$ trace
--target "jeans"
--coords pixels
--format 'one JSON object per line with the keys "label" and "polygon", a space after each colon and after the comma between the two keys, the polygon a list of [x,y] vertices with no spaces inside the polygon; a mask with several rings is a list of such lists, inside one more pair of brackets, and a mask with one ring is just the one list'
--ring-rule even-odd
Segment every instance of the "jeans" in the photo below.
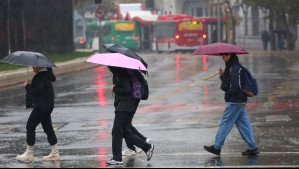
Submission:
{"label": "jeans", "polygon": [[225,139],[232,129],[234,125],[235,124],[244,141],[247,143],[249,151],[256,148],[256,144],[254,138],[251,126],[246,110],[246,103],[240,104],[231,103],[227,102],[226,104],[226,108],[223,114],[221,121],[220,126],[216,135],[214,146],[215,148],[219,150],[223,147]]}
{"label": "jeans", "polygon": [[116,111],[115,114],[114,123],[112,131],[112,143],[113,159],[118,161],[122,161],[122,146],[123,138],[134,145],[140,148],[145,152],[147,152],[151,147],[151,145],[147,143],[131,131],[130,127],[130,123],[133,119],[134,113],[130,112],[124,112]]}
{"label": "jeans", "polygon": [[29,146],[33,146],[35,144],[35,140],[36,132],[35,133],[36,128],[39,124],[40,122],[42,125],[42,127],[44,131],[47,135],[48,141],[50,145],[54,145],[57,144],[57,138],[55,134],[54,130],[52,126],[51,114],[52,110],[51,111],[47,111],[38,109],[33,109],[32,113],[31,113],[27,122],[26,128],[27,130],[27,143]]}

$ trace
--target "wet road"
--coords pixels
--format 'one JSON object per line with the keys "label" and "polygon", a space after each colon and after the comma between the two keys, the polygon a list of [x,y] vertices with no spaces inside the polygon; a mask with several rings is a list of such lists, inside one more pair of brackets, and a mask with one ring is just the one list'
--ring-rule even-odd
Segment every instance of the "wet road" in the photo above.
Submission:
{"label": "wet road", "polygon": [[[240,154],[247,148],[235,127],[230,133],[223,148],[221,157],[217,157],[204,151],[203,146],[212,144],[218,127],[220,118],[225,106],[223,98],[223,92],[219,90],[220,83],[217,77],[211,78],[211,74],[218,70],[219,66],[225,67],[219,57],[192,56],[188,54],[145,54],[141,56],[149,63],[149,74],[150,98],[146,101],[142,101],[133,122],[134,126],[143,134],[152,140],[155,145],[154,155],[151,161],[147,163],[145,154],[141,153],[136,156],[124,158],[124,167],[213,167],[218,166],[231,167],[299,167],[299,99],[298,95],[299,91],[299,64],[294,57],[266,57],[257,55],[253,56],[239,56],[241,63],[251,71],[257,79],[260,92],[258,96],[249,99],[247,108],[257,144],[261,152],[260,156],[252,157],[245,157]],[[56,107],[52,115],[53,124],[58,138],[61,157],[61,162],[42,162],[41,158],[50,152],[47,139],[40,126],[37,129],[37,136],[35,152],[35,162],[27,164],[15,162],[15,156],[25,150],[26,122],[31,110],[24,109],[24,88],[20,85],[0,89],[1,96],[0,123],[0,167],[12,168],[17,167],[41,167],[45,168],[52,167],[81,167],[85,168],[106,167],[105,160],[111,159],[111,131],[113,123],[114,112],[113,103],[111,74],[105,66],[89,70],[58,76],[55,84],[56,96]]]}

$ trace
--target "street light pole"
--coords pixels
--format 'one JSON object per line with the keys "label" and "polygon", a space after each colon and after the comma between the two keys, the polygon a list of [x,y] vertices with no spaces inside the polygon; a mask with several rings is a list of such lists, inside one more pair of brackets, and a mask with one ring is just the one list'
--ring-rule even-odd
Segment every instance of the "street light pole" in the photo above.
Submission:
{"label": "street light pole", "polygon": [[102,0],[95,0],[95,4],[98,4],[98,8],[96,12],[96,13],[99,12],[99,13],[95,15],[100,15],[98,16],[99,20],[99,33],[98,37],[99,41],[99,48],[98,52],[101,53],[102,53],[103,38],[102,31],[102,20],[104,17],[104,15],[102,7],[102,2],[103,4]]}
{"label": "street light pole", "polygon": [[10,16],[10,12],[11,14],[10,9],[10,0],[6,1],[8,2],[7,7],[7,24],[8,22],[7,27],[7,31],[8,35],[7,36],[8,40],[7,38],[8,46],[8,54],[11,54],[11,49],[10,34],[11,34],[10,31],[10,18],[11,20]]}
{"label": "street light pole", "polygon": [[220,40],[221,35],[221,31],[220,28],[221,30],[220,25],[220,2],[219,1],[221,0],[217,0],[217,39],[219,43],[221,39]]}
{"label": "street light pole", "polygon": [[103,37],[102,32],[102,18],[99,18],[99,51],[97,52],[102,53],[103,38],[102,35]]}

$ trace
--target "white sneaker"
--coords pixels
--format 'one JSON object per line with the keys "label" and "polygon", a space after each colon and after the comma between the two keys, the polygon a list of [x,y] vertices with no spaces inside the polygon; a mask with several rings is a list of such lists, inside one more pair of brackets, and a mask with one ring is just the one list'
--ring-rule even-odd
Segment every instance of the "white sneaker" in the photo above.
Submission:
{"label": "white sneaker", "polygon": [[110,165],[123,165],[123,161],[117,161],[112,159],[105,162],[107,163],[105,164]]}
{"label": "white sneaker", "polygon": [[127,148],[122,151],[122,155],[125,156],[129,156],[136,155],[136,152],[135,151],[130,149],[130,148],[127,147]]}
{"label": "white sneaker", "polygon": [[147,160],[148,161],[150,161],[151,157],[152,159],[154,149],[154,145],[152,144],[150,149],[146,152]]}
{"label": "white sneaker", "polygon": [[[138,154],[142,152],[143,150],[135,146],[136,152],[137,154],[138,152]],[[147,138],[146,141],[149,145],[151,141],[151,140]]]}

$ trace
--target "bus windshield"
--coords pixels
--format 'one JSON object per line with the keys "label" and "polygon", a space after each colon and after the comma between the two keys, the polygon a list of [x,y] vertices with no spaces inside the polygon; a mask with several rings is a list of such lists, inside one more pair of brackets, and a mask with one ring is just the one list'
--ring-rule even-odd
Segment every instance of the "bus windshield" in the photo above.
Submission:
{"label": "bus windshield", "polygon": [[154,26],[154,30],[156,38],[173,38],[175,37],[175,33],[176,27],[175,22],[156,22]]}

